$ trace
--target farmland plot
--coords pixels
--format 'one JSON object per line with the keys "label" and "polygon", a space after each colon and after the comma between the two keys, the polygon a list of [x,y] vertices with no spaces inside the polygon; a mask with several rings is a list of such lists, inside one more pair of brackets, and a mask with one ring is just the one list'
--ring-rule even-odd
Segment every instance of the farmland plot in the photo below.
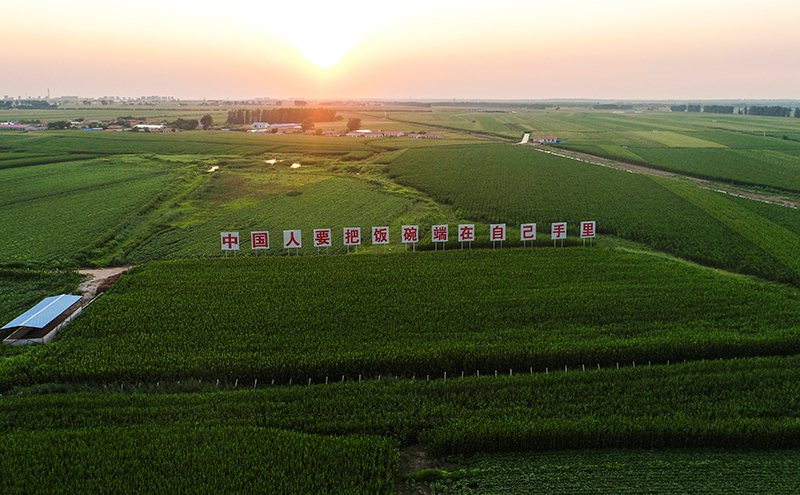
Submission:
{"label": "farmland plot", "polygon": [[[800,273],[772,256],[739,232],[662,184],[669,184],[645,175],[633,174],[511,146],[494,144],[460,148],[440,148],[428,150],[410,150],[393,161],[385,172],[395,180],[422,190],[438,201],[450,205],[462,217],[482,222],[516,224],[537,221],[541,233],[547,233],[551,222],[567,221],[570,234],[575,235],[580,221],[595,220],[601,233],[609,233],[648,244],[654,248],[709,265],[783,281],[800,283]],[[699,198],[715,194],[696,188]]]}
{"label": "farmland plot", "polygon": [[121,380],[150,382],[199,378],[204,380],[323,381],[328,377],[423,376],[510,369],[555,369],[586,364],[608,366],[618,362],[654,362],[799,353],[797,290],[721,273],[652,255],[627,254],[601,248],[543,249],[516,249],[413,253],[382,256],[260,257],[152,263],[127,273],[52,345],[34,349],[11,361],[0,363],[0,382],[3,388],[51,381],[104,383]]}
{"label": "farmland plot", "polygon": [[0,194],[3,198],[0,210],[0,235],[4,240],[0,249],[0,261],[73,263],[77,252],[96,243],[119,225],[124,223],[187,170],[178,166],[153,160],[132,160],[123,158],[118,160],[104,159],[45,164],[0,170]]}
{"label": "farmland plot", "polygon": [[796,493],[800,480],[797,471],[800,453],[796,450],[779,451],[727,450],[588,450],[577,452],[529,453],[521,454],[480,455],[470,459],[455,458],[456,468],[433,485],[431,493],[441,495],[471,493],[484,493],[518,495],[534,493],[563,494],[615,493],[620,494],[652,494],[697,493],[725,495],[739,493],[772,495]]}

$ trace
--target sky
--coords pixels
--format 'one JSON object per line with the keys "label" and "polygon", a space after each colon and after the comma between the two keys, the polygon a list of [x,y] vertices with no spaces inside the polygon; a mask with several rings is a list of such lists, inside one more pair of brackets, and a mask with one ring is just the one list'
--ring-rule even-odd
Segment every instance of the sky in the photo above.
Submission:
{"label": "sky", "polygon": [[800,99],[800,4],[795,0],[553,0],[430,0],[423,2],[254,1],[140,0],[126,2],[89,0],[41,0],[34,2],[10,2],[3,7],[3,47],[0,51],[0,96],[25,97],[75,95],[87,97],[167,95],[186,100],[271,98],[292,99],[614,99],[619,100]]}

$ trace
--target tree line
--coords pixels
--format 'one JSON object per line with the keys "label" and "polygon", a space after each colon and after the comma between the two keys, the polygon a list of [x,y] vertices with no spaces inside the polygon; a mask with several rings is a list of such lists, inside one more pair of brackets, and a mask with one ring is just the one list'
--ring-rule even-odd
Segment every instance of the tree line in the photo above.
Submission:
{"label": "tree line", "polygon": [[[791,108],[776,106],[752,106],[750,107],[745,107],[743,112],[747,115],[767,116],[782,117],[790,117],[792,112]],[[798,117],[798,112],[795,108],[795,117]]]}
{"label": "tree line", "polygon": [[329,122],[341,120],[341,116],[337,116],[335,110],[320,108],[278,108],[274,109],[240,109],[230,110],[228,113],[227,123],[231,124],[248,125],[254,122],[265,122],[271,124],[296,123],[305,121],[310,118],[313,122]]}
{"label": "tree line", "polygon": [[[735,106],[715,105],[707,105],[703,107],[700,105],[689,105],[684,104],[680,105],[671,105],[669,109],[673,112],[698,112],[724,114],[734,114]],[[775,106],[753,106],[744,108],[738,112],[747,115],[786,117],[792,116],[792,109],[787,107]],[[794,118],[800,118],[800,108],[794,108]]]}
{"label": "tree line", "polygon": [[54,109],[58,108],[58,104],[51,104],[42,100],[0,100],[0,109]]}

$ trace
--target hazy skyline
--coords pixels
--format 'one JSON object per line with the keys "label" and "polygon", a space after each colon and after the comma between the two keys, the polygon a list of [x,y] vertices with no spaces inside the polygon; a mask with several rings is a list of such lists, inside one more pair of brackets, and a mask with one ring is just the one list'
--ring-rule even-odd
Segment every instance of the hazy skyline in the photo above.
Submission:
{"label": "hazy skyline", "polygon": [[291,5],[244,1],[228,4],[182,0],[121,2],[43,0],[39,2],[3,6],[5,44],[0,54],[0,95],[12,96],[79,95],[87,97],[165,95],[186,99],[298,98],[346,98],[537,99],[560,98],[621,99],[800,99],[800,32],[797,28],[800,9],[793,0],[676,1],[659,3],[623,0],[605,1],[569,0],[558,2],[501,0],[490,3],[446,0],[396,5],[349,4],[308,1]]}

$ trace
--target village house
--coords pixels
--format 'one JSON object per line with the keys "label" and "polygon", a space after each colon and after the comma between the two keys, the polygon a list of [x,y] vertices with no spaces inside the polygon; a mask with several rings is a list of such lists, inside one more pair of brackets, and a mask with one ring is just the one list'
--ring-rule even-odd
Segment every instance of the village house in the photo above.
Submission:
{"label": "village house", "polygon": [[26,124],[8,123],[0,123],[0,131],[4,130],[15,131],[24,131],[22,132],[30,131],[34,131],[39,129],[35,126]]}

